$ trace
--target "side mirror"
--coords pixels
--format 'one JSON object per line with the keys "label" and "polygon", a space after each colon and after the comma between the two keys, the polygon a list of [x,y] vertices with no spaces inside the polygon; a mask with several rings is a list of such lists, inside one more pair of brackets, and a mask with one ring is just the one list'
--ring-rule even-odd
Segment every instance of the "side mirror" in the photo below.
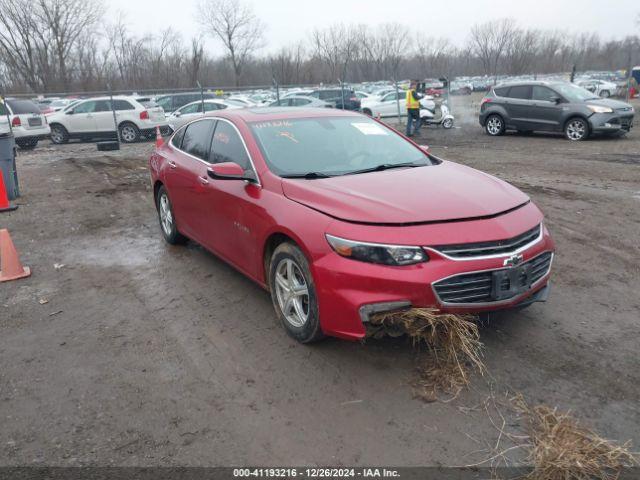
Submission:
{"label": "side mirror", "polygon": [[551,96],[551,102],[555,104],[559,104],[561,102],[561,98],[557,96],[553,96],[552,98]]}
{"label": "side mirror", "polygon": [[181,112],[177,111],[173,113],[174,117],[181,117],[182,113],[181,115]]}
{"label": "side mirror", "polygon": [[239,164],[232,162],[221,162],[223,163],[212,164],[207,170],[208,176],[213,179],[220,180],[244,180],[252,182],[256,182],[255,175],[251,172],[245,172]]}
{"label": "side mirror", "polygon": [[72,109],[68,110],[64,113],[67,115],[69,115],[74,114],[74,110]]}

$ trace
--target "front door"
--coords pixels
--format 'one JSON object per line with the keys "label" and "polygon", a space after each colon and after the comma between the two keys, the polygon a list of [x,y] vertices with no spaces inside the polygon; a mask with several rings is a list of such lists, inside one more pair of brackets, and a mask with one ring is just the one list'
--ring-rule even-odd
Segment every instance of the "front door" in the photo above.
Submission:
{"label": "front door", "polygon": [[95,112],[97,107],[98,101],[93,100],[89,100],[79,104],[66,112],[66,126],[70,134],[83,133],[96,132]]}
{"label": "front door", "polygon": [[[256,260],[261,253],[258,249],[258,233],[268,217],[261,206],[261,187],[253,183],[240,180],[229,180],[209,179],[206,209],[206,224],[207,238],[211,243],[211,248],[226,258],[242,270],[251,275],[256,275],[255,267],[260,263]],[[239,133],[231,123],[225,120],[218,120],[214,133],[210,157],[213,163],[233,162],[238,164],[246,171],[253,170],[247,151]]]}
{"label": "front door", "polygon": [[535,130],[548,131],[556,131],[561,130],[561,122],[563,109],[562,104],[556,100],[560,100],[560,95],[548,87],[537,85],[533,86],[531,114],[534,124]]}

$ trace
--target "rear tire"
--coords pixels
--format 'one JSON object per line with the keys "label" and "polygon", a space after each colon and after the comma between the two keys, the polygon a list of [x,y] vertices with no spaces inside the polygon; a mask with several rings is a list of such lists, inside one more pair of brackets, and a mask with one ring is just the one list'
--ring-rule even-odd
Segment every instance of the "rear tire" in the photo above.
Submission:
{"label": "rear tire", "polygon": [[51,131],[50,136],[52,143],[57,144],[64,144],[68,142],[69,136],[68,132],[64,126],[57,124],[52,124],[51,127]]}
{"label": "rear tire", "polygon": [[177,229],[175,216],[173,212],[172,205],[167,192],[164,186],[161,186],[158,190],[156,197],[156,203],[160,225],[161,231],[165,240],[172,245],[180,244],[186,242],[186,237],[179,233]]}
{"label": "rear tire", "polygon": [[492,114],[486,119],[485,128],[486,133],[491,136],[499,136],[504,134],[505,130],[505,124],[503,119],[500,115]]}
{"label": "rear tire", "polygon": [[125,122],[119,126],[119,130],[120,140],[124,143],[133,143],[137,141],[140,137],[140,132],[138,128],[135,124],[129,122]]}
{"label": "rear tire", "polygon": [[589,136],[589,126],[586,120],[579,117],[575,117],[568,120],[565,126],[564,132],[567,139],[571,141],[581,141],[586,140]]}
{"label": "rear tire", "polygon": [[308,262],[302,251],[294,244],[286,242],[280,244],[273,253],[270,260],[269,273],[269,283],[272,300],[277,317],[288,334],[300,343],[309,343],[317,341],[324,337],[320,324],[318,307],[315,286]]}
{"label": "rear tire", "polygon": [[366,108],[365,107],[362,111],[365,115],[372,116],[372,111],[370,109]]}
{"label": "rear tire", "polygon": [[15,142],[18,147],[23,150],[30,150],[34,149],[37,145],[38,143],[38,139],[36,138],[27,138],[25,139],[16,139]]}
{"label": "rear tire", "polygon": [[600,97],[603,98],[609,98],[610,96],[610,92],[608,90],[604,90],[600,92]]}

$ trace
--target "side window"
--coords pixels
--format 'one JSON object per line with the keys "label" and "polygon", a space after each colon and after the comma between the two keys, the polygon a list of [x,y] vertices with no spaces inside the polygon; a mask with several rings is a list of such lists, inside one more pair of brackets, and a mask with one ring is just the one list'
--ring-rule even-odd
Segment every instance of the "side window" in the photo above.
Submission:
{"label": "side window", "polygon": [[117,99],[114,102],[115,109],[116,111],[129,110],[135,110],[135,107],[129,102],[125,100]]}
{"label": "side window", "polygon": [[171,140],[171,144],[175,147],[181,150],[181,146],[182,142],[186,129],[187,128],[182,128],[177,131],[174,135]]}
{"label": "side window", "polygon": [[111,103],[109,100],[97,100],[96,103],[95,111],[96,113],[103,112],[112,112]]}
{"label": "side window", "polygon": [[295,98],[293,99],[292,100],[292,105],[295,106],[301,106],[306,105],[310,103],[310,100],[301,98]]}
{"label": "side window", "polygon": [[96,111],[96,101],[87,101],[80,104],[73,108],[74,112],[74,113],[78,114],[85,113],[92,113]]}
{"label": "side window", "polygon": [[156,103],[165,110],[172,110],[172,98],[170,97],[165,97],[157,100]]}
{"label": "side window", "polygon": [[223,104],[210,102],[211,103],[205,103],[205,112],[213,111],[227,108],[227,106]]}
{"label": "side window", "polygon": [[496,95],[497,96],[502,97],[506,97],[508,94],[509,87],[502,87],[500,88],[495,88],[494,91]]}
{"label": "side window", "polygon": [[201,105],[200,103],[196,104],[195,103],[186,106],[180,109],[180,113],[183,114],[191,114],[196,113],[201,111]]}
{"label": "side window", "polygon": [[522,86],[514,86],[510,88],[509,92],[508,97],[518,99],[525,99],[527,100],[531,98],[531,86],[524,85]]}
{"label": "side window", "polygon": [[209,161],[208,155],[211,138],[212,129],[214,122],[210,120],[205,120],[203,121],[197,121],[188,125],[183,138],[181,149],[190,154],[205,161]]}
{"label": "side window", "polygon": [[546,87],[540,86],[533,86],[533,90],[532,99],[534,100],[552,102],[554,97],[558,98],[558,95],[552,90]]}
{"label": "side window", "polygon": [[243,143],[235,129],[227,121],[218,121],[215,131],[212,146],[213,163],[232,162],[239,164],[245,170],[251,168],[250,161]]}

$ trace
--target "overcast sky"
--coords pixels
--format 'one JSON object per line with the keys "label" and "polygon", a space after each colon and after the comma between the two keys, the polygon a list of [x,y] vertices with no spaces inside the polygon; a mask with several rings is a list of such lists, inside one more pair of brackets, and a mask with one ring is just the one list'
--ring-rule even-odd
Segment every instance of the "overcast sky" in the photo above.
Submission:
{"label": "overcast sky", "polygon": [[[620,38],[630,34],[640,34],[640,28],[636,23],[640,9],[640,0],[450,0],[446,1],[410,0],[401,1],[383,0],[354,1],[349,0],[246,0],[267,26],[265,52],[273,51],[307,37],[312,29],[340,21],[347,23],[360,23],[375,25],[386,22],[398,22],[411,25],[431,36],[446,36],[459,45],[465,41],[470,27],[475,23],[503,17],[513,17],[522,26],[549,29],[558,29],[570,32],[594,31],[606,38]],[[107,18],[113,19],[119,11],[123,12],[131,29],[140,33],[153,32],[171,26],[182,33],[186,40],[199,32],[199,28],[195,20],[198,0],[108,0]],[[215,43],[207,42],[210,49]]]}

